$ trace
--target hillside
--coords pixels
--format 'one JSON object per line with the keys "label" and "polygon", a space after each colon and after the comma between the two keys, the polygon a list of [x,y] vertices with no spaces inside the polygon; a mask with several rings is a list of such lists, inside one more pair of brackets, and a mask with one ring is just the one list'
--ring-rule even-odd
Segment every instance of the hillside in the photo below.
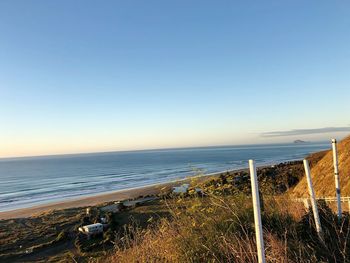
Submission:
{"label": "hillside", "polygon": [[[317,198],[318,197],[328,197],[335,196],[335,187],[334,176],[333,159],[332,152],[330,149],[317,163],[312,165],[311,172],[313,182]],[[342,196],[350,196],[350,181],[349,177],[350,173],[350,136],[348,136],[339,143],[338,144],[339,172],[340,178],[341,192]],[[308,196],[306,176],[305,175],[292,191],[292,195],[299,197]]]}
{"label": "hillside", "polygon": [[[115,203],[113,202],[91,207],[88,216],[84,207],[53,211],[36,217],[0,220],[0,229],[5,229],[0,234],[0,262],[166,262],[257,262],[256,253],[253,210],[250,196],[251,190],[248,170],[226,172],[203,180],[193,177],[188,193],[174,194],[168,189],[162,188],[154,200],[133,206],[125,207],[120,210],[106,212],[105,208]],[[344,221],[339,229],[337,216],[328,208],[320,206],[320,216],[325,229],[325,241],[328,247],[323,247],[318,238],[312,222],[312,213],[305,210],[303,203],[290,201],[284,193],[295,186],[304,175],[302,161],[294,161],[257,169],[262,200],[262,220],[264,227],[265,249],[267,262],[350,262],[344,259],[350,258],[350,245],[348,241],[349,225],[349,216],[344,216]],[[107,218],[110,228],[102,235],[95,236],[90,239],[78,232],[78,227],[88,224],[99,222],[101,218]],[[316,166],[327,157],[327,152],[318,152],[308,157],[312,166]],[[202,191],[197,191],[198,186]]]}

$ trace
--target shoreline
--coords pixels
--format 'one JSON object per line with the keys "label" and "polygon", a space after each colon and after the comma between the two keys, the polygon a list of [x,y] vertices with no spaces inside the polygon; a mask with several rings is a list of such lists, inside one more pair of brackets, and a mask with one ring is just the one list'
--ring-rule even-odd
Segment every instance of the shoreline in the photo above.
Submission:
{"label": "shoreline", "polygon": [[216,177],[224,173],[237,172],[249,169],[247,168],[242,168],[240,169],[230,170],[213,173],[194,176],[189,177],[168,182],[151,184],[151,185],[125,189],[102,193],[89,196],[84,196],[66,200],[35,205],[30,207],[22,208],[0,212],[0,220],[5,220],[9,219],[33,217],[56,210],[61,210],[71,208],[94,206],[100,205],[104,203],[116,201],[120,201],[137,198],[141,196],[154,195],[158,194],[163,187],[169,190],[174,186],[188,182],[192,180],[204,181],[211,177]]}
{"label": "shoreline", "polygon": [[[216,177],[226,173],[234,173],[247,170],[250,168],[239,168],[206,174],[196,175],[171,181],[151,184],[149,185],[112,191],[106,192],[59,201],[55,201],[43,204],[40,204],[33,206],[5,211],[0,212],[0,220],[35,217],[45,213],[51,212],[55,210],[60,210],[72,208],[79,208],[96,206],[111,202],[128,200],[137,198],[141,196],[156,195],[164,188],[164,190],[169,190],[173,187],[184,183],[188,183],[195,179],[199,183],[204,181],[211,177]],[[291,160],[275,163],[264,164],[256,168],[260,169],[283,163],[287,163],[296,161],[300,161],[300,159],[293,159]],[[315,154],[313,152],[309,155]]]}

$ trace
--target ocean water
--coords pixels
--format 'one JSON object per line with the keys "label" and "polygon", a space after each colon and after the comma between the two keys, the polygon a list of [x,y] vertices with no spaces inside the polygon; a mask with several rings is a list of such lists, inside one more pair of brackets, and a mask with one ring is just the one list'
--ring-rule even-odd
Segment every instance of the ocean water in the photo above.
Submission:
{"label": "ocean water", "polygon": [[303,143],[301,144],[282,144],[260,145],[234,146],[173,149],[83,154],[37,157],[15,158],[0,159],[0,211],[5,211],[73,198],[117,190],[137,187],[180,179],[201,173],[211,173],[248,167],[248,159],[254,159],[260,165],[274,164],[286,161],[301,159],[310,153],[330,148],[329,143]]}

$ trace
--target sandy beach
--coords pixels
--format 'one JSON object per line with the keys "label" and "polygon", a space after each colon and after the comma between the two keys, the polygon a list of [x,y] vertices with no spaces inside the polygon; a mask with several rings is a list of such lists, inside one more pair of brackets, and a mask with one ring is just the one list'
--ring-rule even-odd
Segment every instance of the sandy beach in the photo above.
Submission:
{"label": "sandy beach", "polygon": [[[223,173],[225,173],[228,171],[222,171],[224,172],[210,174],[199,176],[187,178],[170,182],[157,184],[141,187],[122,190],[90,196],[73,199],[66,200],[58,202],[53,202],[30,207],[17,209],[8,211],[0,212],[0,220],[16,218],[22,218],[36,216],[40,215],[40,214],[49,212],[53,210],[58,210],[70,208],[76,208],[81,207],[94,206],[108,202],[125,200],[130,199],[136,198],[140,196],[154,195],[159,193],[161,189],[165,191],[171,189],[171,187],[190,182],[192,180],[196,180],[196,182],[204,181],[213,176],[217,176]],[[243,169],[231,171],[229,172],[236,172]]]}

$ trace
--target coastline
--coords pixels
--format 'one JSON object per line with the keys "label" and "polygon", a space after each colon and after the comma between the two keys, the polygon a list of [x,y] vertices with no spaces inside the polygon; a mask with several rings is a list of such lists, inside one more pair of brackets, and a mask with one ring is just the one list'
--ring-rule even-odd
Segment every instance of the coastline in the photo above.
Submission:
{"label": "coastline", "polygon": [[[52,171],[56,171],[58,167],[56,163],[61,163],[68,166],[67,171],[62,173],[66,175],[71,173],[75,175],[71,182],[64,179],[59,185],[49,184],[50,180],[44,180],[42,189],[48,189],[42,196],[40,191],[36,192],[38,179],[30,180],[31,176],[36,173],[36,169],[41,167],[42,163],[34,158],[29,163],[18,161],[20,163],[9,163],[4,166],[1,172],[7,179],[6,174],[17,175],[13,177],[7,177],[14,182],[7,189],[5,183],[2,187],[3,193],[15,193],[7,198],[5,194],[1,201],[0,219],[11,218],[28,217],[56,209],[76,208],[90,206],[96,206],[105,202],[119,201],[136,198],[140,196],[153,195],[159,192],[159,188],[166,186],[175,186],[197,177],[215,176],[224,173],[238,171],[247,167],[245,160],[252,158],[257,160],[259,168],[282,163],[298,160],[311,153],[319,151],[326,147],[322,144],[311,144],[307,146],[297,147],[293,144],[279,145],[268,145],[262,146],[241,146],[244,148],[215,148],[215,152],[206,150],[201,152],[183,151],[164,152],[164,160],[173,159],[177,162],[184,163],[183,159],[192,156],[196,156],[210,167],[209,173],[190,174],[186,163],[186,169],[182,170],[183,165],[178,166],[171,164],[169,170],[179,172],[168,175],[168,169],[141,169],[137,166],[122,166],[127,176],[125,185],[118,183],[118,177],[112,180],[114,184],[108,183],[115,174],[113,171],[99,166],[100,161],[95,163],[96,156],[89,159],[84,155],[83,159],[77,155],[80,159],[73,159],[63,160],[54,158],[47,171],[42,169],[37,178],[51,178],[55,179],[57,175],[52,176]],[[99,158],[112,167],[121,165],[131,157],[121,158],[117,164],[110,161],[116,158],[103,153]],[[21,170],[28,171],[29,176],[20,181],[18,175]],[[161,161],[157,153],[148,153],[150,159],[157,160],[156,164]],[[94,169],[101,172],[90,180],[91,174],[95,174]],[[78,162],[77,167],[70,167],[70,164]],[[11,170],[11,167],[22,167],[18,170]],[[140,165],[144,163],[144,156],[141,157]],[[19,192],[15,189],[22,189],[24,184],[26,188]],[[148,176],[148,180],[143,179],[144,173]],[[85,183],[90,181],[85,191]],[[215,164],[211,165],[210,160],[214,160]],[[267,157],[261,157],[266,151]],[[108,187],[96,187],[94,186],[104,185]],[[17,181],[23,184],[17,186]],[[282,151],[279,147],[287,148]],[[31,192],[35,192],[32,199]],[[294,148],[292,152],[288,147]],[[279,151],[274,151],[277,146]],[[132,182],[135,177],[136,181]]]}
{"label": "coastline", "polygon": [[[118,190],[85,196],[78,197],[73,199],[67,199],[60,201],[54,201],[49,203],[41,204],[29,207],[21,208],[0,212],[0,220],[4,220],[20,218],[26,218],[39,216],[43,214],[51,212],[55,210],[60,210],[72,208],[79,208],[103,205],[104,203],[134,199],[143,196],[154,195],[158,194],[163,190],[169,190],[173,187],[185,183],[189,183],[195,179],[197,184],[207,180],[211,177],[217,177],[222,174],[239,172],[248,170],[248,168],[238,168],[236,169],[228,170],[206,174],[197,175],[171,181],[132,188]],[[319,155],[323,156],[326,151],[320,151],[309,154],[308,159],[316,159],[320,158]],[[260,169],[279,164],[277,163],[271,163],[259,166],[256,168]],[[295,161],[300,161],[300,159],[294,159],[282,162],[284,164]]]}
{"label": "coastline", "polygon": [[9,219],[33,217],[56,210],[93,206],[100,205],[104,203],[116,201],[120,201],[137,198],[141,196],[154,195],[158,194],[162,189],[169,190],[174,186],[196,180],[199,182],[206,180],[211,177],[216,177],[224,173],[237,172],[244,170],[247,170],[247,167],[242,169],[238,169],[194,176],[164,183],[158,183],[146,186],[131,188],[104,193],[81,197],[43,204],[39,204],[39,205],[0,212],[0,220],[5,220]]}

